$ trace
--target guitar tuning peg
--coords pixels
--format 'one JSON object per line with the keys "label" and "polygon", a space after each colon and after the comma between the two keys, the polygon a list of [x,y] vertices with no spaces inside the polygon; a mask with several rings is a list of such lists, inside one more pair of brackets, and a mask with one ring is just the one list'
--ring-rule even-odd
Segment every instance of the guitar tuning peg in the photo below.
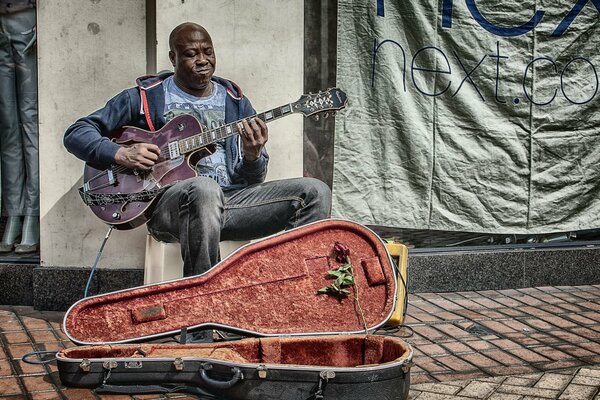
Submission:
{"label": "guitar tuning peg", "polygon": [[315,121],[319,121],[319,114],[315,114],[313,118],[314,118]]}
{"label": "guitar tuning peg", "polygon": [[329,118],[330,114],[331,113],[327,112],[324,114],[324,117],[325,119]]}

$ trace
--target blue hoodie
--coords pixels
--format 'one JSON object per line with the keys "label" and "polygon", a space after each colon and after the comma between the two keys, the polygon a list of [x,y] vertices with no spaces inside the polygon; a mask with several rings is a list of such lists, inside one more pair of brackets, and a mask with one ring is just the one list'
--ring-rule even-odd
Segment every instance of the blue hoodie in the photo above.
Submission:
{"label": "blue hoodie", "polygon": [[[169,72],[156,76],[146,76],[137,79],[137,87],[127,89],[110,99],[104,107],[85,117],[79,119],[66,130],[64,137],[64,144],[68,151],[88,163],[106,168],[115,163],[115,155],[120,146],[110,139],[111,133],[124,126],[131,126],[151,130],[146,119],[148,114],[155,129],[159,129],[165,125],[164,110],[165,102],[162,81],[174,73]],[[268,155],[264,147],[260,157],[253,161],[248,161],[243,158],[243,149],[239,135],[227,137],[225,145],[228,171],[232,182],[232,189],[244,187],[250,184],[263,182],[267,174]],[[227,91],[225,114],[225,122],[230,123],[257,114],[249,100],[243,96],[241,89],[231,81],[214,76],[212,80],[224,86]],[[141,91],[146,93],[148,109],[144,109],[141,98]]]}

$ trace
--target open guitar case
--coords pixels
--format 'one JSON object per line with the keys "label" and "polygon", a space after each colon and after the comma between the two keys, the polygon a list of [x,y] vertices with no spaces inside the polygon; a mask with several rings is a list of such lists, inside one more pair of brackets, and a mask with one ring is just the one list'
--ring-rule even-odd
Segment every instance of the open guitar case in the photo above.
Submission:
{"label": "open guitar case", "polygon": [[[412,351],[411,346],[398,337],[372,334],[389,320],[395,309],[397,288],[395,266],[381,239],[366,227],[349,221],[325,220],[291,230],[242,247],[205,274],[86,298],[74,304],[65,315],[63,328],[70,340],[81,346],[59,351],[57,358],[60,379],[67,386],[96,389],[98,393],[156,393],[185,392],[195,394],[203,399],[243,400],[296,399],[385,399],[402,400],[408,397]],[[186,332],[211,329],[250,337],[199,344],[182,344],[171,338],[185,338]],[[354,283],[332,289],[338,277],[328,272],[343,270],[349,259]],[[347,294],[338,293],[343,287]]]}

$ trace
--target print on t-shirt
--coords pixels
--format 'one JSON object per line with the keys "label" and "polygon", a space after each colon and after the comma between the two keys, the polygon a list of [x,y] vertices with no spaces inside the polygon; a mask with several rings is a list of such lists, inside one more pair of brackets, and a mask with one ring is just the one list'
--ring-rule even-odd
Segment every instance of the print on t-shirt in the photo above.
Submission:
{"label": "print on t-shirt", "polygon": [[[171,76],[163,82],[165,93],[165,106],[164,115],[167,122],[180,114],[190,114],[198,119],[205,129],[213,129],[225,125],[225,109],[226,89],[220,84],[213,82],[213,90],[211,95],[206,97],[197,97],[189,94],[180,89],[175,83]],[[199,175],[209,177],[215,180],[222,187],[226,187],[232,184],[227,171],[225,145],[224,140],[216,142],[216,148],[214,153],[209,156],[202,158],[196,165],[196,170]]]}

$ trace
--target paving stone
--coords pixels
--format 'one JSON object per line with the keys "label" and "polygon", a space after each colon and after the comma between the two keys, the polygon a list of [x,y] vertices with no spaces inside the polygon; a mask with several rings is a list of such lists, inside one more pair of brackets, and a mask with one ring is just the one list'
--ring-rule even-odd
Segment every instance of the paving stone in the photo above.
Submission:
{"label": "paving stone", "polygon": [[10,364],[8,360],[4,359],[6,360],[0,360],[0,377],[11,376],[12,374],[11,364]]}
{"label": "paving stone", "polygon": [[573,379],[571,383],[581,385],[600,387],[600,377],[594,377],[582,375],[576,375]]}
{"label": "paving stone", "polygon": [[545,398],[549,398],[553,399],[557,398],[560,392],[556,390],[544,389],[529,387],[525,387],[519,386],[509,385],[505,382],[497,389],[497,393],[503,393],[520,395]]}
{"label": "paving stone", "polygon": [[32,330],[40,329],[44,330],[49,329],[49,325],[48,322],[42,319],[36,318],[26,317],[22,317],[21,319],[23,324],[27,327],[27,329],[31,331]]}
{"label": "paving stone", "polygon": [[425,354],[431,356],[447,354],[449,354],[449,351],[436,344],[431,344],[433,345],[425,345],[419,346],[419,350]]}
{"label": "paving stone", "polygon": [[0,396],[16,395],[20,395],[22,392],[17,380],[15,377],[4,377],[0,379]]}
{"label": "paving stone", "polygon": [[[89,390],[81,389],[64,389],[66,390],[62,390],[62,392],[69,400],[73,399],[74,400],[96,400],[96,398]],[[136,396],[137,399],[140,396]]]}
{"label": "paving stone", "polygon": [[596,368],[581,368],[578,373],[578,375],[585,376],[600,378],[600,369]]}
{"label": "paving stone", "polygon": [[501,350],[493,350],[489,351],[484,351],[480,353],[498,362],[508,366],[512,366],[523,363],[523,361],[513,356],[508,353]]}
{"label": "paving stone", "polygon": [[444,348],[448,349],[449,351],[450,352],[454,354],[459,353],[472,353],[473,351],[471,348],[464,344],[460,342],[449,342],[447,343],[443,343]]}
{"label": "paving stone", "polygon": [[419,374],[417,375],[411,375],[411,385],[416,384],[426,383],[439,382],[429,374]]}
{"label": "paving stone", "polygon": [[447,321],[452,321],[461,320],[464,318],[463,317],[454,313],[443,311],[445,312],[440,312],[435,314],[435,316],[442,320]]}
{"label": "paving stone", "polygon": [[436,324],[434,327],[448,336],[454,338],[458,338],[471,337],[472,335],[471,333],[466,331],[455,325],[450,323],[444,323],[440,324]]}
{"label": "paving stone", "polygon": [[460,396],[440,394],[435,393],[423,392],[415,399],[418,400],[472,400],[474,399],[470,398]]}
{"label": "paving stone", "polygon": [[[49,391],[47,392],[40,392],[31,394],[31,399],[34,400],[50,400],[61,399],[60,394],[56,391]],[[125,398],[130,399],[132,398],[128,396]]]}
{"label": "paving stone", "polygon": [[459,356],[465,360],[478,367],[492,367],[501,365],[493,359],[487,357],[482,353],[471,353],[467,354],[463,354]]}
{"label": "paving stone", "polygon": [[477,369],[473,365],[468,363],[457,357],[452,355],[447,356],[442,356],[436,357],[436,361],[440,362],[447,366],[455,371],[467,371]]}
{"label": "paving stone", "polygon": [[[409,392],[407,400],[415,400],[421,393],[421,392],[414,390],[411,389]],[[109,398],[112,399],[112,398],[113,397]],[[107,400],[109,400],[108,397]]]}
{"label": "paving stone", "polygon": [[22,379],[26,389],[30,392],[40,391],[44,391],[53,390],[54,388],[53,384],[48,381],[46,375],[40,375],[38,376],[26,376],[22,377]]}
{"label": "paving stone", "polygon": [[584,327],[578,327],[574,328],[571,328],[570,331],[589,339],[600,339],[600,332],[597,331],[593,329],[591,329]]}
{"label": "paving stone", "polygon": [[510,340],[506,339],[497,339],[495,340],[491,340],[490,342],[499,348],[506,351],[507,350],[516,349],[522,347],[520,345]]}
{"label": "paving stone", "polygon": [[52,330],[41,330],[37,331],[31,331],[30,334],[34,341],[39,343],[48,342],[53,342],[57,341],[57,338]]}
{"label": "paving stone", "polygon": [[441,382],[451,382],[453,383],[457,381],[476,380],[480,380],[488,375],[482,371],[475,371],[471,372],[458,372],[438,374],[434,377]]}
{"label": "paving stone", "polygon": [[573,356],[578,358],[587,357],[595,355],[595,353],[593,352],[578,346],[574,345],[560,345],[562,346],[557,346],[558,349]]}
{"label": "paving stone", "polygon": [[524,376],[508,376],[504,382],[505,385],[518,386],[528,387],[532,387],[542,378],[536,375],[532,376],[528,376],[522,375]]}
{"label": "paving stone", "polygon": [[495,375],[504,375],[502,376],[510,375],[514,375],[527,374],[538,371],[535,367],[528,365],[522,365],[518,366],[505,366],[486,368],[485,371],[490,374]]}
{"label": "paving stone", "polygon": [[503,393],[495,393],[486,399],[489,400],[522,400],[523,398],[522,396]]}
{"label": "paving stone", "polygon": [[29,339],[27,335],[24,331],[20,331],[18,332],[5,332],[3,335],[6,343],[9,344],[28,343]]}
{"label": "paving stone", "polygon": [[551,360],[534,351],[522,347],[517,349],[508,349],[507,351],[528,363],[547,362]]}
{"label": "paving stone", "polygon": [[569,384],[573,377],[569,375],[564,375],[551,373],[547,373],[533,386],[539,388],[557,390],[561,390],[565,388]]}
{"label": "paving stone", "polygon": [[582,385],[570,384],[563,392],[558,399],[561,400],[591,400],[598,391],[597,387],[586,386]]}
{"label": "paving stone", "polygon": [[563,352],[552,347],[546,346],[542,346],[534,349],[535,351],[543,356],[552,360],[559,360],[572,359],[573,357]]}
{"label": "paving stone", "polygon": [[586,364],[584,361],[573,359],[570,360],[558,361],[547,363],[536,364],[536,367],[547,371],[563,369],[582,366]]}
{"label": "paving stone", "polygon": [[19,375],[26,374],[45,374],[46,371],[43,365],[35,364],[29,364],[24,362],[20,360],[13,360],[13,365],[15,369]]}
{"label": "paving stone", "polygon": [[479,381],[483,382],[498,383],[498,384],[503,382],[508,378],[504,376],[491,376],[493,377],[488,377],[477,379]]}
{"label": "paving stone", "polygon": [[496,347],[490,342],[483,340],[471,340],[463,342],[473,349],[477,351],[488,350],[496,349]]}
{"label": "paving stone", "polygon": [[437,306],[444,310],[452,311],[462,309],[463,307],[453,302],[443,298],[438,298],[436,299],[430,299],[429,301],[436,306]]}
{"label": "paving stone", "polygon": [[484,382],[472,381],[463,389],[458,393],[459,396],[472,397],[472,398],[483,399],[487,398],[499,385],[491,383]]}
{"label": "paving stone", "polygon": [[462,390],[462,386],[456,386],[451,384],[433,383],[424,383],[416,385],[411,385],[412,389],[419,391],[429,392],[443,394],[451,394],[449,395],[455,394]]}

